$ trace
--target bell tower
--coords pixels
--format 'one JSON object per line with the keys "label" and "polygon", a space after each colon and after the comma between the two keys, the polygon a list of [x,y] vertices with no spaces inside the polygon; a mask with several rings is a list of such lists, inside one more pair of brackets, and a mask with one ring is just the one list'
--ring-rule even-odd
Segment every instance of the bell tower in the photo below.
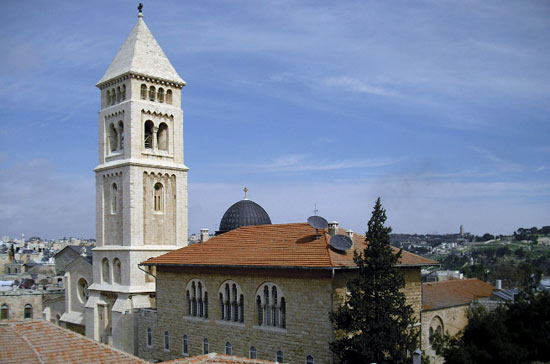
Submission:
{"label": "bell tower", "polygon": [[181,108],[181,91],[186,83],[175,70],[144,22],[140,4],[137,22],[97,86],[101,92],[101,108],[99,112],[98,145],[99,165],[94,169],[96,176],[96,247],[93,251],[93,283],[89,288],[90,296],[86,304],[86,335],[131,353],[135,353],[133,309],[151,307],[154,303],[155,284],[153,277],[138,267],[140,262],[182,247],[188,243],[187,213],[187,170],[183,157],[183,112]]}

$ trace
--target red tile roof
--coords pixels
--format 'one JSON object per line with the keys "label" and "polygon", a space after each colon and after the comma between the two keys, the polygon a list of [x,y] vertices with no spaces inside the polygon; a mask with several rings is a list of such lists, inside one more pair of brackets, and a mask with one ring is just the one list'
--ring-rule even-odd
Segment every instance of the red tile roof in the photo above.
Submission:
{"label": "red tile roof", "polygon": [[[214,237],[204,243],[198,243],[148,260],[142,263],[148,265],[232,266],[255,267],[312,268],[354,267],[353,254],[354,250],[361,251],[366,247],[365,237],[355,233],[353,239],[354,247],[348,251],[341,253],[333,251],[329,246],[330,237],[326,232],[320,231],[317,237],[314,228],[305,223],[250,226],[242,227]],[[399,265],[432,265],[440,263],[408,252],[404,250]],[[340,229],[340,234],[345,234],[344,230]]]}
{"label": "red tile roof", "polygon": [[162,364],[275,364],[275,362],[257,359],[251,359],[234,356],[226,355],[222,355],[215,353],[210,353],[210,354],[178,359],[165,362],[162,362]]}
{"label": "red tile roof", "polygon": [[423,284],[423,310],[432,310],[468,304],[477,299],[491,296],[494,289],[493,286],[476,278],[470,279],[454,280],[426,283]]}
{"label": "red tile roof", "polygon": [[0,363],[7,364],[60,363],[97,364],[101,363],[134,364],[144,364],[148,362],[71,331],[41,320],[25,321],[0,323]]}

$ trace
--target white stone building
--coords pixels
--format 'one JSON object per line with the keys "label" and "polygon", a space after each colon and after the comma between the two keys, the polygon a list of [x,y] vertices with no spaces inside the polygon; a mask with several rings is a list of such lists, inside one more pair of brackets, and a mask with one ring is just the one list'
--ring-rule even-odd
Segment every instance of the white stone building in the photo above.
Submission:
{"label": "white stone building", "polygon": [[137,266],[140,262],[182,247],[187,244],[187,170],[183,158],[183,112],[180,105],[181,90],[185,83],[175,70],[146,25],[140,11],[136,24],[97,86],[101,91],[101,108],[99,112],[99,165],[94,169],[96,176],[96,247],[93,251],[93,278],[86,292],[88,299],[80,306],[79,292],[69,292],[79,289],[78,280],[67,286],[69,300],[72,296],[69,313],[76,317],[82,309],[86,336],[131,353],[137,352],[134,330],[134,310],[154,306],[155,284],[153,277]]}

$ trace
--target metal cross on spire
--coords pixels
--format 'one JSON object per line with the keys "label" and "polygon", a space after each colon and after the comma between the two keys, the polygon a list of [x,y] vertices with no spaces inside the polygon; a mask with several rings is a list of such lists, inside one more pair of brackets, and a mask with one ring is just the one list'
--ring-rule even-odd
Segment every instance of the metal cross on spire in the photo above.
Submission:
{"label": "metal cross on spire", "polygon": [[247,196],[248,188],[245,186],[243,190],[244,192],[244,200],[247,200]]}
{"label": "metal cross on spire", "polygon": [[144,4],[140,3],[139,4],[137,8],[139,13],[142,13],[143,5]]}

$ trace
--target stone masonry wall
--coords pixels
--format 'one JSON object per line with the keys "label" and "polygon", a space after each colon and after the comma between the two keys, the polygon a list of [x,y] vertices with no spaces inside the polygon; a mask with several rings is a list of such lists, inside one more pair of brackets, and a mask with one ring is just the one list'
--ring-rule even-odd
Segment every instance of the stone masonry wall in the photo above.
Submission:
{"label": "stone masonry wall", "polygon": [[0,307],[5,304],[9,307],[9,315],[8,320],[12,321],[23,320],[24,318],[24,308],[26,304],[32,304],[32,319],[40,319],[42,316],[42,293],[33,293],[25,294],[25,292],[19,291],[15,291],[13,292],[2,292],[0,295]]}

